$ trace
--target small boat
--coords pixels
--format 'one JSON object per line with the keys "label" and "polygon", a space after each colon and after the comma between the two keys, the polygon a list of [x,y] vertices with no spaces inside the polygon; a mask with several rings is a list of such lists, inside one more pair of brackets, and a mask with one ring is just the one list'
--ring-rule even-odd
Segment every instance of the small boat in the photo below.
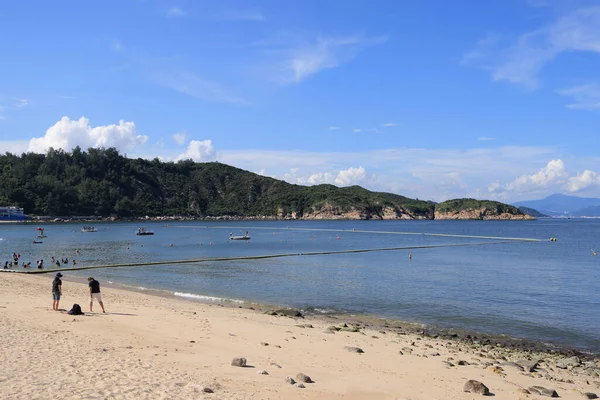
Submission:
{"label": "small boat", "polygon": [[83,226],[81,230],[81,232],[97,232],[97,228],[96,228],[93,226]]}
{"label": "small boat", "polygon": [[154,235],[154,232],[149,230],[146,228],[138,228],[136,234],[137,235],[141,236],[150,235]]}
{"label": "small boat", "polygon": [[230,232],[230,236],[229,239],[232,240],[250,240],[250,237],[247,231],[245,234],[246,235],[241,236],[234,236],[233,233]]}

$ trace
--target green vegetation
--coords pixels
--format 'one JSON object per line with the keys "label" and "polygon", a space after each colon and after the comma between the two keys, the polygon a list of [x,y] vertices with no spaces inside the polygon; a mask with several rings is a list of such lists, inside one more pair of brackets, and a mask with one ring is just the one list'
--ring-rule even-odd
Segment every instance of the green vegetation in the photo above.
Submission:
{"label": "green vegetation", "polygon": [[119,154],[116,149],[90,149],[86,152],[76,147],[72,153],[51,149],[45,155],[29,153],[18,156],[8,153],[0,156],[0,205],[17,205],[24,208],[27,214],[49,216],[74,216],[128,217],[182,215],[198,217],[227,215],[240,217],[289,215],[294,212],[299,218],[327,206],[342,212],[357,210],[366,218],[380,218],[385,207],[420,218],[433,218],[434,202],[415,200],[394,194],[372,192],[358,186],[339,188],[332,185],[321,185],[310,187],[291,184],[218,163],[196,163],[190,160],[175,162],[163,162],[159,160],[129,159]]}
{"label": "green vegetation", "polygon": [[505,213],[516,214],[520,214],[519,210],[513,206],[495,201],[485,200],[478,200],[470,198],[465,198],[463,199],[454,199],[443,202],[436,205],[436,212],[444,213],[471,209],[476,210],[485,208],[498,214]]}
{"label": "green vegetation", "polygon": [[549,218],[549,216],[542,213],[535,209],[529,207],[521,206],[517,208],[519,209],[518,210],[525,214],[529,215],[536,218]]}

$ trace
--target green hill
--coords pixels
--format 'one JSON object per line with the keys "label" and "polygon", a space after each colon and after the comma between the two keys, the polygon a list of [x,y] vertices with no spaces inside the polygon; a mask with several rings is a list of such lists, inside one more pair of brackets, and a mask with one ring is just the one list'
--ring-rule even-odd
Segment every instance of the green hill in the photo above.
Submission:
{"label": "green hill", "polygon": [[113,149],[90,149],[86,152],[76,147],[72,153],[51,149],[45,154],[28,153],[17,156],[9,153],[0,156],[0,205],[16,205],[23,208],[27,214],[41,216],[88,216],[130,218],[150,216],[185,216],[200,218],[228,216],[234,218],[327,219],[528,219],[514,207],[499,202],[468,199],[455,199],[438,204],[389,193],[373,192],[359,186],[337,187],[332,185],[302,186],[263,176],[217,162],[197,163],[190,160],[177,162],[162,162],[158,159],[151,160],[126,158]]}
{"label": "green hill", "polygon": [[520,219],[536,219],[533,217],[523,213],[513,206],[496,201],[484,200],[479,200],[468,198],[450,200],[437,204],[435,210],[435,219],[501,219],[505,220]]}
{"label": "green hill", "polygon": [[17,205],[24,208],[27,215],[64,216],[83,215],[129,217],[183,215],[198,217],[214,216],[300,218],[356,218],[371,219],[418,218],[433,219],[434,202],[409,199],[400,195],[372,192],[358,186],[339,188],[333,185],[301,186],[259,175],[220,163],[196,163],[191,161],[163,162],[159,160],[129,159],[121,155],[114,149],[90,149],[86,152],[76,147],[72,153],[52,149],[45,154],[30,153],[17,156],[8,153],[0,157],[0,204]]}

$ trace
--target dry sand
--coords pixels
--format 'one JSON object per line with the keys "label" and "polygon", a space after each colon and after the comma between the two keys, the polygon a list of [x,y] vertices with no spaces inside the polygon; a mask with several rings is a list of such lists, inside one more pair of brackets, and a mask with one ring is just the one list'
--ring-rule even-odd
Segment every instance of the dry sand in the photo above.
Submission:
{"label": "dry sand", "polygon": [[[555,355],[533,355],[544,360],[532,374],[502,363],[523,358],[522,354],[504,349],[474,348],[459,342],[386,332],[372,331],[326,333],[327,321],[266,315],[249,309],[230,308],[103,287],[102,293],[108,314],[99,313],[100,308],[96,304],[94,313],[88,313],[87,282],[64,282],[61,308],[68,309],[75,303],[81,304],[86,316],[73,316],[52,310],[51,281],[47,276],[31,276],[1,273],[0,281],[0,399],[368,399],[474,399],[480,395],[463,392],[465,381],[474,379],[484,383],[497,399],[544,398],[536,394],[528,395],[517,390],[537,385],[556,390],[564,399],[583,399],[583,392],[600,392],[599,361],[571,371],[555,368]],[[315,381],[299,388],[284,381],[286,376],[294,378],[299,372],[308,375]],[[249,367],[243,368],[231,366],[233,357],[246,357]],[[344,346],[356,346],[364,350],[363,354],[351,353]],[[203,393],[202,386],[211,388],[215,393]],[[458,360],[468,361],[469,365],[457,366]],[[268,370],[268,375],[256,374],[261,370]],[[296,326],[311,323],[313,328]]]}

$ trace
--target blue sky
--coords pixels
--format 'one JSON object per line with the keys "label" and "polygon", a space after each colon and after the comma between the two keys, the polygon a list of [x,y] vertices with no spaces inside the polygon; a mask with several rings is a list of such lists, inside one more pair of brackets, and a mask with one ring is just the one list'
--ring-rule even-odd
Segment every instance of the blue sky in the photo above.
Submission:
{"label": "blue sky", "polygon": [[600,160],[597,147],[600,128],[600,2],[580,0],[529,0],[317,1],[131,1],[54,1],[0,2],[0,152],[46,151],[49,147],[60,148],[113,146],[129,156],[173,160],[218,161],[298,184],[332,183],[341,186],[356,184],[372,189],[439,201],[463,196],[509,201],[539,198],[555,192],[600,197]]}

